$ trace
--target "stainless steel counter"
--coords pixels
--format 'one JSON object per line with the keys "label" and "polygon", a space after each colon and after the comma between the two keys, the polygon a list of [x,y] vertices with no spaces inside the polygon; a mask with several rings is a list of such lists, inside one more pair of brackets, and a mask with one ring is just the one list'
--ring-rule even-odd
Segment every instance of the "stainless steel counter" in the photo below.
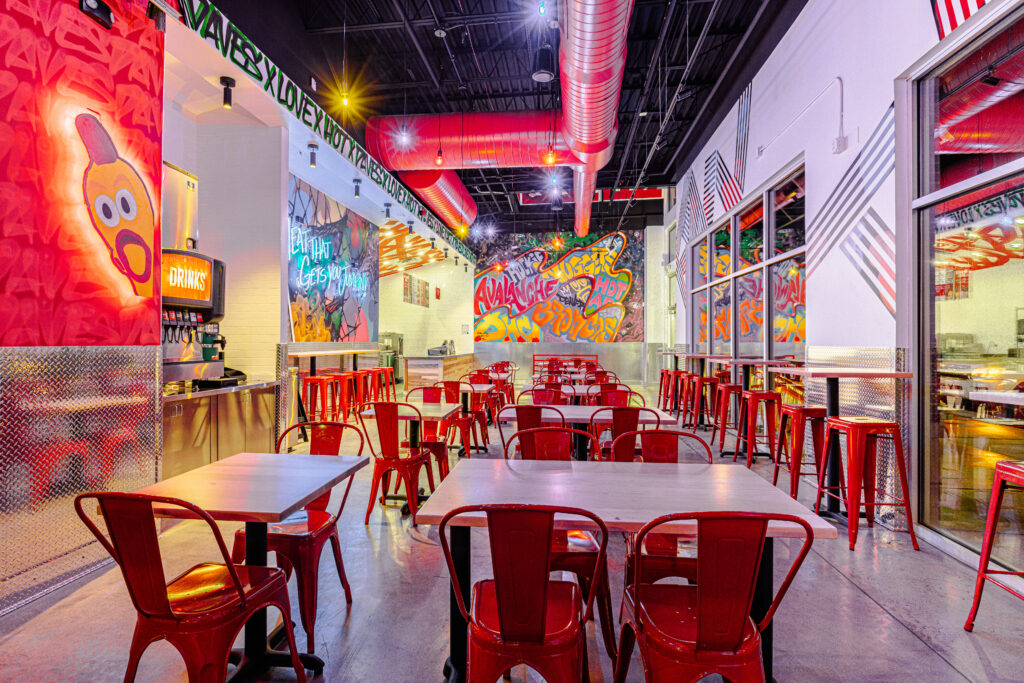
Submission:
{"label": "stainless steel counter", "polygon": [[184,393],[167,395],[163,396],[163,402],[167,403],[175,401],[187,400],[205,397],[238,392],[242,391],[263,389],[269,387],[274,387],[279,385],[279,380],[273,379],[250,381],[243,384],[213,389],[195,391]]}

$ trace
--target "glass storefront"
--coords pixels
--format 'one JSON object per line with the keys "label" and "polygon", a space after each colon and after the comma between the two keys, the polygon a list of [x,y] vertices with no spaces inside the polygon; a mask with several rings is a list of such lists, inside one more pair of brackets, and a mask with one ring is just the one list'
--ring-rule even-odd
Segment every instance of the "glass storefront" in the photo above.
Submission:
{"label": "glass storefront", "polygon": [[[1024,176],[1007,165],[1024,154],[1024,80],[1016,69],[1024,65],[1024,24],[1020,21],[991,33],[986,40],[918,84],[921,123],[919,131],[920,171],[917,182],[919,196],[935,193],[917,213],[922,258],[922,409],[923,490],[921,522],[977,551],[983,535],[996,462],[1004,460],[1024,460]],[[1019,491],[1006,493],[993,559],[1020,570],[1024,537],[1024,498]],[[972,185],[970,181],[982,172],[991,172],[990,180]]]}

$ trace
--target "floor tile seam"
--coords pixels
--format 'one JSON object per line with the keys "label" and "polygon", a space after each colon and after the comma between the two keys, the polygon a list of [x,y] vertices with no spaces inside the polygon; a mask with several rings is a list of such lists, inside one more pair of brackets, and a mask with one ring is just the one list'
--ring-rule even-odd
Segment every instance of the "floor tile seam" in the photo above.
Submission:
{"label": "floor tile seam", "polygon": [[967,681],[972,680],[969,676],[952,662],[948,657],[938,650],[909,625],[876,599],[851,577],[845,573],[836,565],[831,562],[827,557],[812,546],[811,552],[819,557],[840,576],[897,623],[910,633],[950,667],[954,671],[960,675]]}

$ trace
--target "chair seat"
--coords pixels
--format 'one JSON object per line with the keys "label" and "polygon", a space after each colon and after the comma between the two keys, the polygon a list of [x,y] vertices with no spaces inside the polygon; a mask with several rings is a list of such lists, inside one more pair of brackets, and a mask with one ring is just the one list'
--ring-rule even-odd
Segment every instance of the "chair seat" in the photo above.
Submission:
{"label": "chair seat", "polygon": [[[640,618],[645,627],[652,627],[675,642],[671,645],[680,649],[693,649],[698,636],[698,587],[694,585],[655,583],[627,587],[625,594],[626,600],[633,603],[639,593],[640,603]],[[744,622],[744,627],[738,646],[729,652],[745,650],[760,640],[754,622],[748,617]]]}
{"label": "chair seat", "polygon": [[560,530],[556,529],[553,533],[552,538],[552,551],[556,553],[563,552],[574,552],[595,553],[599,551],[600,546],[596,538],[591,532],[576,530]]}
{"label": "chair seat", "polygon": [[334,516],[324,511],[314,510],[301,510],[286,519],[276,523],[268,524],[268,535],[287,535],[292,536],[312,534],[330,525],[334,520]]}
{"label": "chair seat", "polygon": [[[576,583],[565,581],[549,581],[547,591],[547,605],[545,627],[545,641],[573,635],[580,628],[580,617],[583,607],[582,595]],[[474,587],[472,620],[475,626],[486,631],[488,635],[500,640],[500,631],[495,582],[489,579],[478,582]]]}
{"label": "chair seat", "polygon": [[827,413],[826,408],[818,406],[809,406],[786,404],[781,405],[781,411],[790,415],[799,415],[808,418],[823,418],[827,417]]}
{"label": "chair seat", "polygon": [[843,428],[860,427],[860,428],[883,429],[898,428],[898,423],[880,418],[865,416],[843,416],[839,417],[833,416],[828,418],[829,424],[836,427]]}
{"label": "chair seat", "polygon": [[[194,566],[170,582],[167,586],[168,601],[173,612],[179,615],[193,615],[239,603],[239,596],[235,589],[226,565],[219,563],[204,563]],[[281,570],[271,567],[234,565],[244,592],[248,595],[255,588],[264,583]]]}

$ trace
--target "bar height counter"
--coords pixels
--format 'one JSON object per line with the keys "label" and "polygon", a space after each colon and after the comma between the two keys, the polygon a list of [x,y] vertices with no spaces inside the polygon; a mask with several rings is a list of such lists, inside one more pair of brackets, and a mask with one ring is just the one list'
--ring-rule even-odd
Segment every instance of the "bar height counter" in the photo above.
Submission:
{"label": "bar height counter", "polygon": [[419,386],[428,386],[443,380],[456,380],[473,370],[476,364],[474,353],[464,353],[440,356],[404,356],[404,390],[408,390]]}

